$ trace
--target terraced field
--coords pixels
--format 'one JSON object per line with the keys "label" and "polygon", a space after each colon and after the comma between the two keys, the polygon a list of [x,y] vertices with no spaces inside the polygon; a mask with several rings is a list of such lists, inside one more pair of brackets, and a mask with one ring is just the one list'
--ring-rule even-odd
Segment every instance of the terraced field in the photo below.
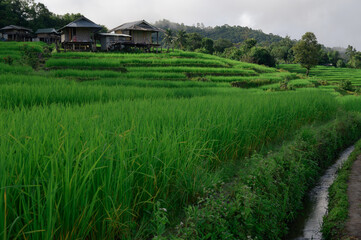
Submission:
{"label": "terraced field", "polygon": [[[20,63],[19,43],[0,43],[0,56],[14,56],[15,62],[11,65],[0,62],[0,239],[26,238],[31,239],[116,239],[129,238],[148,239],[164,233],[160,210],[166,207],[169,221],[175,223],[187,204],[193,204],[209,189],[220,183],[245,164],[244,158],[289,138],[303,125],[323,122],[334,118],[339,109],[340,105],[332,95],[317,89],[305,89],[298,91],[266,92],[261,89],[244,89],[231,87],[230,82],[240,81],[269,84],[297,78],[296,74],[256,65],[229,60],[210,55],[178,51],[158,54],[80,53],[54,53],[38,71]],[[257,166],[247,165],[252,171],[257,172]]]}
{"label": "terraced field", "polygon": [[[320,79],[321,80],[326,80],[330,83],[335,84],[339,83],[342,80],[350,80],[354,86],[361,86],[361,69],[339,68],[332,67],[326,66],[318,66],[310,70],[310,76],[316,80]],[[296,64],[281,64],[278,68],[284,69],[290,72],[294,73],[298,73],[305,74],[306,70],[305,69],[300,67],[300,65]]]}

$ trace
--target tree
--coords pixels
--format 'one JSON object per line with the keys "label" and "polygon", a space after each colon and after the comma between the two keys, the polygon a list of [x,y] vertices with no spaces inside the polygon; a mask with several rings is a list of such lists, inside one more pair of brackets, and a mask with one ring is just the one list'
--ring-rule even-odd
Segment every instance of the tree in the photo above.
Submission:
{"label": "tree", "polygon": [[175,38],[175,43],[179,48],[183,50],[186,45],[187,41],[187,35],[186,31],[182,30],[179,30]]}
{"label": "tree", "polygon": [[187,49],[191,51],[195,51],[194,50],[202,47],[202,36],[200,34],[196,33],[190,33],[189,35],[188,33],[187,45]]}
{"label": "tree", "polygon": [[233,46],[232,42],[230,40],[224,39],[219,39],[214,42],[214,50],[219,53],[223,53],[225,49]]}
{"label": "tree", "polygon": [[243,44],[245,52],[249,50],[255,46],[256,46],[257,42],[257,40],[253,38],[252,38],[245,40]]}
{"label": "tree", "polygon": [[295,61],[300,63],[302,67],[306,68],[306,76],[309,76],[310,69],[318,64],[319,60],[319,54],[321,47],[318,43],[315,34],[311,32],[306,32],[302,37],[302,38],[293,48],[295,56]]}
{"label": "tree", "polygon": [[164,35],[163,41],[167,47],[167,51],[169,52],[169,49],[172,45],[173,47],[174,40],[173,31],[171,29],[167,29],[164,34]]}
{"label": "tree", "polygon": [[206,53],[211,54],[213,54],[214,50],[213,46],[214,44],[213,40],[209,38],[203,38],[202,41],[202,48],[204,48]]}
{"label": "tree", "polygon": [[252,62],[257,64],[264,65],[271,67],[275,67],[275,60],[268,50],[266,48],[260,47],[253,47],[250,52],[249,55],[250,58]]}
{"label": "tree", "polygon": [[223,57],[239,61],[241,60],[243,54],[242,52],[239,48],[235,47],[230,47],[225,49],[223,54],[222,55]]}
{"label": "tree", "polygon": [[294,57],[292,48],[294,44],[294,43],[290,38],[289,36],[286,36],[284,39],[278,42],[275,42],[271,44],[270,49],[269,49],[272,56],[278,60],[278,62],[288,63],[293,61]]}
{"label": "tree", "polygon": [[353,46],[349,45],[348,46],[346,50],[346,53],[345,53],[348,58],[347,60],[349,60],[347,61],[351,60],[356,53],[357,51]]}
{"label": "tree", "polygon": [[361,68],[361,52],[357,52],[353,53],[352,57],[348,63],[348,66],[352,68]]}
{"label": "tree", "polygon": [[337,67],[337,63],[339,59],[340,61],[340,53],[337,51],[331,51],[327,53],[329,61],[333,66]]}

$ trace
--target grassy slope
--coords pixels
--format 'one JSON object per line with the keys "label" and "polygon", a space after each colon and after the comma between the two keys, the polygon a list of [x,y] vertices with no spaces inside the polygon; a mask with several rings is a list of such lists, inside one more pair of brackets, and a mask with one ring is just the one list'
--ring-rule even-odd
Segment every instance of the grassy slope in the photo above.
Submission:
{"label": "grassy slope", "polygon": [[[280,142],[283,138],[291,136],[300,126],[317,121],[324,121],[334,118],[339,104],[332,96],[314,89],[292,92],[265,93],[261,90],[244,90],[230,87],[228,81],[255,81],[260,79],[275,82],[288,78],[295,78],[295,74],[280,72],[266,67],[224,59],[199,53],[172,52],[168,54],[123,54],[65,53],[55,54],[46,64],[48,71],[36,72],[25,66],[0,64],[0,124],[2,131],[0,138],[0,197],[0,206],[5,206],[0,209],[0,227],[5,226],[8,239],[24,234],[34,239],[56,238],[113,237],[133,237],[138,234],[150,236],[158,230],[156,202],[167,208],[171,217],[189,203],[193,203],[197,197],[204,194],[204,190],[223,180],[224,165],[234,160],[243,165],[244,158],[267,145]],[[19,55],[17,43],[0,43],[0,53]],[[209,82],[196,81],[199,76],[213,81]],[[0,237],[5,236],[4,229],[0,229]],[[253,171],[257,171],[258,167],[254,166]],[[126,67],[127,73],[121,72]]]}

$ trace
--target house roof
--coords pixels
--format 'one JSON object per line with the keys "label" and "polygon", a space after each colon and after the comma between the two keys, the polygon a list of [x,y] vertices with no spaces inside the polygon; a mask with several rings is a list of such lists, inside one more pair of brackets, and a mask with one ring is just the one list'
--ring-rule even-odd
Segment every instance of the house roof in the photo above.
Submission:
{"label": "house roof", "polygon": [[125,23],[111,30],[110,31],[110,32],[120,30],[134,30],[141,31],[156,32],[163,31],[163,30],[154,26],[153,26],[144,20],[142,20],[138,21]]}
{"label": "house roof", "polygon": [[101,26],[96,24],[90,20],[85,17],[82,17],[68,24],[60,29],[58,30],[61,30],[65,28],[91,28],[96,30],[100,30],[102,28]]}
{"label": "house roof", "polygon": [[32,30],[28,28],[23,27],[14,25],[11,25],[4,27],[0,29],[0,31],[13,30],[23,30],[27,31],[32,32]]}
{"label": "house roof", "polygon": [[51,34],[49,33],[60,34],[53,28],[48,28],[44,29],[39,29],[34,33],[37,34]]}
{"label": "house roof", "polygon": [[132,36],[125,34],[121,34],[107,33],[99,33],[96,35],[104,36],[108,36],[123,37],[130,37],[131,39]]}

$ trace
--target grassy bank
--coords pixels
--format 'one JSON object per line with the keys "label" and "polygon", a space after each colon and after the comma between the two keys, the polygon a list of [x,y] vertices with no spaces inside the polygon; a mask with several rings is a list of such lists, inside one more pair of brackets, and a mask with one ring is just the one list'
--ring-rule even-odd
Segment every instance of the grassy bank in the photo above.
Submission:
{"label": "grassy bank", "polygon": [[291,222],[302,207],[302,201],[308,189],[310,189],[327,166],[331,165],[339,151],[353,143],[360,137],[361,117],[357,114],[349,114],[320,127],[310,127],[302,129],[296,136],[294,140],[277,151],[264,156],[255,155],[245,161],[233,185],[220,187],[221,191],[212,193],[200,200],[200,204],[188,208],[184,223],[178,226],[176,236],[182,239],[281,239],[287,232],[287,223]]}
{"label": "grassy bank", "polygon": [[353,163],[361,153],[361,140],[355,145],[355,149],[343,166],[339,171],[336,179],[332,185],[329,190],[329,201],[328,212],[324,219],[322,229],[323,237],[326,239],[342,239],[346,237],[345,229],[345,225],[348,218],[348,212],[349,206],[347,190],[348,188],[348,181],[351,170]]}

